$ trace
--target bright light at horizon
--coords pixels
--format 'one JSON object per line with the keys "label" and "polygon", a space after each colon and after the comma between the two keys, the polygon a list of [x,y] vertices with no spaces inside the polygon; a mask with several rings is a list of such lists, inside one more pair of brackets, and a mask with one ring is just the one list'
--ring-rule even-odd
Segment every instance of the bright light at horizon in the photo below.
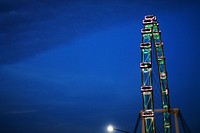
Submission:
{"label": "bright light at horizon", "polygon": [[107,128],[108,131],[111,132],[114,130],[113,126],[111,125],[110,124]]}

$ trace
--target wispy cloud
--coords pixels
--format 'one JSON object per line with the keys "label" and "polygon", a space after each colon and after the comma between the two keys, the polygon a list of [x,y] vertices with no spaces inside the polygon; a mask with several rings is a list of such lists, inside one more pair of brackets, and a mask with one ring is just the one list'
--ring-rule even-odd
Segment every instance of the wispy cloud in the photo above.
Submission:
{"label": "wispy cloud", "polygon": [[[13,63],[29,58],[37,54],[61,45],[67,44],[75,38],[83,35],[92,31],[100,29],[130,21],[136,18],[145,12],[146,12],[146,8],[153,9],[160,12],[168,9],[172,10],[178,6],[179,6],[185,2],[165,2],[165,3],[155,0],[156,4],[150,5],[151,2],[147,3],[144,1],[139,2],[137,1],[130,2],[119,0],[115,1],[115,0],[108,1],[104,0],[100,1],[94,1],[88,0],[84,1],[80,0],[75,1],[71,0],[66,1],[66,0],[55,1],[51,0],[47,1],[37,0],[29,0],[31,1],[23,0],[16,1],[12,0],[0,0],[0,23],[1,27],[0,34],[0,41],[1,47],[0,51],[1,55],[0,60],[0,64],[4,64]],[[141,13],[139,15],[137,10],[140,10]],[[141,11],[141,7],[143,7],[144,11]],[[150,6],[157,6],[153,7]]]}
{"label": "wispy cloud", "polygon": [[19,114],[26,114],[38,112],[40,110],[13,110],[15,111],[10,111],[3,113],[6,114],[14,114],[12,115]]}

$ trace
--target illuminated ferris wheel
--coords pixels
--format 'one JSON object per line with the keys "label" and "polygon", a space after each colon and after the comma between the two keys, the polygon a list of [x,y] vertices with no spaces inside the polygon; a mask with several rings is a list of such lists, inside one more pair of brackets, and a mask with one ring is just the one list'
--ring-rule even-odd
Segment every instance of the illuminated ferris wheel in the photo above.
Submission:
{"label": "illuminated ferris wheel", "polygon": [[[140,44],[141,52],[141,61],[140,65],[142,76],[142,83],[141,88],[143,103],[143,109],[138,117],[142,119],[142,133],[170,133],[174,132],[178,133],[181,131],[179,130],[178,117],[179,117],[183,126],[183,130],[185,133],[190,131],[183,118],[178,108],[170,108],[169,92],[167,74],[166,69],[166,65],[163,46],[163,42],[161,36],[161,32],[159,29],[159,25],[156,19],[156,16],[150,15],[144,17],[143,23],[144,27],[141,29],[142,37],[142,43]],[[171,114],[173,114],[173,118],[174,122],[172,122]],[[133,131],[136,132],[137,130],[137,125]],[[160,116],[156,114],[161,114]]]}

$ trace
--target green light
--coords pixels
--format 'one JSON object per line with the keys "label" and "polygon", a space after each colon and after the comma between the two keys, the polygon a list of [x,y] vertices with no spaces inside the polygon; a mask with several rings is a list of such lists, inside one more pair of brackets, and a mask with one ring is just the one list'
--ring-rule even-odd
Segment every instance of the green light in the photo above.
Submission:
{"label": "green light", "polygon": [[149,54],[151,50],[152,49],[143,49],[143,53],[145,54]]}
{"label": "green light", "polygon": [[154,33],[154,39],[156,40],[160,40],[160,37],[159,33]]}
{"label": "green light", "polygon": [[150,30],[153,26],[153,24],[152,24],[145,25],[145,28],[148,29],[150,28]]}

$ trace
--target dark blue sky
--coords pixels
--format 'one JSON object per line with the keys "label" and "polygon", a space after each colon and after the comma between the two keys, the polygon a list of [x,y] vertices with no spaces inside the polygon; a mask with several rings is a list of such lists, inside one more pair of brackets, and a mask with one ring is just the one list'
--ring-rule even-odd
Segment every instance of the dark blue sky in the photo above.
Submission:
{"label": "dark blue sky", "polygon": [[133,129],[139,111],[142,107],[142,99],[140,89],[141,82],[139,65],[140,61],[140,49],[142,21],[145,15],[150,14],[155,14],[159,22],[163,40],[167,66],[171,102],[171,106],[180,108],[193,133],[198,131],[200,115],[198,111],[200,104],[198,101],[200,91],[199,82],[200,82],[198,66],[200,65],[199,56],[199,24],[200,20],[199,10],[200,6],[198,1],[171,1],[163,2],[155,0],[154,1],[108,0],[95,1],[93,0],[61,0],[57,1],[51,0],[46,1],[44,0],[0,0],[0,7],[0,76],[0,132],[5,133],[102,133],[106,133],[106,125],[112,124],[119,128],[129,130]]}

